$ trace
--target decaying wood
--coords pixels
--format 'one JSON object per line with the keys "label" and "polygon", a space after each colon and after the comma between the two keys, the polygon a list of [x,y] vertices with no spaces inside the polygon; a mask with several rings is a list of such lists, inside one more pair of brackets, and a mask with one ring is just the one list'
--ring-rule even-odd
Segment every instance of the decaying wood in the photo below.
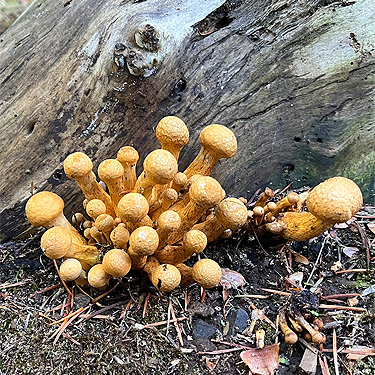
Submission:
{"label": "decaying wood", "polygon": [[158,146],[153,130],[160,118],[171,113],[181,117],[191,129],[191,142],[182,152],[180,170],[184,169],[199,150],[198,136],[201,129],[211,123],[221,123],[230,127],[238,137],[240,151],[231,161],[221,161],[214,172],[229,194],[249,196],[260,186],[282,186],[291,181],[313,184],[333,175],[343,175],[353,178],[361,187],[367,199],[373,198],[375,174],[374,78],[375,74],[375,6],[372,0],[352,1],[315,0],[303,2],[292,0],[173,1],[159,0],[134,1],[126,0],[97,0],[94,7],[90,0],[48,1],[36,0],[18,21],[0,37],[0,213],[0,240],[16,235],[26,228],[23,209],[33,183],[34,191],[52,190],[64,198],[68,213],[80,206],[82,198],[77,187],[63,174],[62,161],[71,151],[83,150],[93,159],[95,167],[105,158],[113,157],[122,145],[132,145],[138,149],[142,160],[147,153]]}

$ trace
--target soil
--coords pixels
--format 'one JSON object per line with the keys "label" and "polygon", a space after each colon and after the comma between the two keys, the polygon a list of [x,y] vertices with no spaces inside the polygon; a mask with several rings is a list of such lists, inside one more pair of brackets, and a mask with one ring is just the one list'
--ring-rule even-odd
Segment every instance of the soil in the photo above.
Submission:
{"label": "soil", "polygon": [[[239,272],[247,279],[244,286],[230,288],[225,302],[222,286],[208,290],[202,303],[201,289],[196,285],[167,294],[157,292],[145,276],[136,271],[117,281],[112,279],[110,286],[116,288],[96,302],[92,300],[101,295],[103,291],[88,290],[83,292],[69,283],[75,297],[73,307],[69,305],[68,293],[61,285],[52,261],[42,255],[39,245],[41,231],[23,240],[18,239],[0,245],[0,375],[47,374],[111,374],[115,373],[138,374],[248,374],[249,370],[240,357],[241,350],[216,354],[201,353],[234,348],[222,342],[255,347],[254,333],[228,333],[228,321],[230,314],[242,308],[251,316],[254,307],[261,309],[274,324],[280,308],[291,304],[291,297],[267,292],[260,288],[291,292],[293,287],[286,282],[286,277],[295,272],[303,272],[303,286],[319,298],[320,303],[348,306],[347,298],[331,301],[321,298],[333,294],[361,293],[375,283],[372,259],[367,267],[368,252],[374,258],[374,234],[367,225],[372,219],[358,218],[350,224],[331,229],[328,233],[307,242],[287,243],[279,238],[262,237],[258,239],[251,233],[239,233],[231,239],[211,244],[205,251],[203,256],[214,259],[223,267]],[[333,326],[337,333],[338,365],[340,374],[375,374],[375,357],[367,357],[357,361],[348,359],[340,350],[360,346],[373,347],[375,332],[374,320],[375,306],[375,293],[358,298],[358,307],[366,308],[366,312],[320,308],[316,311],[325,324],[324,329],[327,340],[319,357],[326,360],[331,372],[335,373],[332,352],[326,350],[333,348]],[[280,363],[278,374],[302,374],[299,364],[306,348],[303,339],[291,347],[284,343],[282,334],[276,332],[264,319],[256,323],[254,331],[263,327],[266,334],[266,346],[280,341]],[[217,329],[214,340],[194,337],[194,325],[200,319]],[[63,332],[57,340],[54,334],[62,323],[50,324],[62,318],[67,312],[76,311],[81,307],[85,309]],[[179,322],[183,344],[179,340],[174,323],[145,328],[144,325],[168,320],[171,303],[176,317],[186,319]],[[342,269],[369,269],[365,272],[336,273],[331,269],[341,259]],[[373,208],[365,208],[359,215],[364,216],[374,215]],[[303,264],[298,254],[308,258],[308,264]],[[347,247],[357,249],[354,255],[348,252]],[[322,374],[318,361],[316,374]],[[21,285],[8,286],[4,283],[21,283]],[[297,293],[293,298],[298,300],[302,296]],[[51,290],[42,290],[54,286]]]}

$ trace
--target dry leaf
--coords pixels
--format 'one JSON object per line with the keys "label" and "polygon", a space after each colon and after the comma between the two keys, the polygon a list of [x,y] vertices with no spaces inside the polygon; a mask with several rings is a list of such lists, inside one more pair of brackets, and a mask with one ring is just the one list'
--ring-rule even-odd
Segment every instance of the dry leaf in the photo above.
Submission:
{"label": "dry leaf", "polygon": [[279,343],[277,343],[272,345],[266,346],[262,349],[251,349],[241,352],[240,356],[243,361],[249,368],[249,373],[256,375],[273,375],[279,366]]}
{"label": "dry leaf", "polygon": [[359,301],[357,297],[352,297],[354,298],[348,298],[347,302],[348,306],[353,307],[358,305]]}
{"label": "dry leaf", "polygon": [[367,226],[370,231],[375,234],[375,223],[368,223]]}
{"label": "dry leaf", "polygon": [[288,279],[296,285],[297,287],[302,288],[303,274],[303,272],[296,272],[288,276]]}
{"label": "dry leaf", "polygon": [[217,364],[219,360],[219,357],[214,358],[216,359],[211,360],[207,357],[205,357],[205,363],[209,371],[213,371]]}
{"label": "dry leaf", "polygon": [[307,265],[309,264],[309,260],[304,256],[294,251],[292,251],[293,254],[295,258],[295,260],[298,264],[299,263]]}
{"label": "dry leaf", "polygon": [[331,267],[331,270],[335,272],[336,272],[343,269],[344,268],[341,262],[340,261],[336,261]]}
{"label": "dry leaf", "polygon": [[352,360],[359,360],[364,358],[368,356],[374,356],[375,354],[375,348],[371,348],[359,346],[358,346],[347,349],[344,349],[343,352],[347,354],[347,359]]}

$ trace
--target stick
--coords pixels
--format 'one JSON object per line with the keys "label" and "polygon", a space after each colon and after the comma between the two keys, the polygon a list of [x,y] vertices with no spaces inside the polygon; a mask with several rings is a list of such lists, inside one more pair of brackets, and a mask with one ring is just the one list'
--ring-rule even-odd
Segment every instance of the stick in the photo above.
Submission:
{"label": "stick", "polygon": [[356,307],[345,306],[335,305],[331,305],[321,304],[320,303],[319,308],[324,309],[330,309],[345,310],[362,312],[366,312],[368,311],[364,308]]}

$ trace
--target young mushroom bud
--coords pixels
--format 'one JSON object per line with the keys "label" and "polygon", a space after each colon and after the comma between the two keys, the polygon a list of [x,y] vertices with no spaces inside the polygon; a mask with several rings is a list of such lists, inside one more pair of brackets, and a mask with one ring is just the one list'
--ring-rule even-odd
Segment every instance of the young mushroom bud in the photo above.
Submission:
{"label": "young mushroom bud", "polygon": [[234,198],[226,198],[219,203],[216,210],[216,214],[207,220],[201,223],[194,225],[193,228],[201,231],[206,234],[208,242],[212,242],[220,237],[227,228],[234,231],[242,227],[246,223],[248,214],[246,206],[238,199]]}
{"label": "young mushroom bud", "polygon": [[77,229],[81,229],[83,224],[86,220],[86,219],[83,214],[79,213],[75,213],[74,215],[73,213],[72,219],[71,221],[73,226]]}
{"label": "young mushroom bud", "polygon": [[201,146],[201,150],[188,168],[184,172],[188,178],[195,174],[200,174],[206,176],[210,175],[214,167],[221,158],[231,158],[236,154],[237,148],[237,141],[235,135],[231,130],[224,126],[216,124],[212,124],[204,128],[201,133],[199,139]]}
{"label": "young mushroom bud", "polygon": [[87,201],[86,210],[87,214],[93,219],[95,220],[99,215],[106,213],[106,207],[103,201],[102,201],[98,199],[93,199],[88,202]]}
{"label": "young mushroom bud", "polygon": [[135,193],[139,193],[145,196],[145,198],[149,201],[151,197],[152,190],[155,185],[165,185],[170,183],[175,176],[178,170],[177,161],[171,153],[165,150],[154,150],[145,158],[143,166],[144,166],[144,170],[137,180],[134,190]]}
{"label": "young mushroom bud", "polygon": [[156,231],[152,228],[147,226],[143,226],[138,228],[131,233],[129,240],[129,245],[133,252],[139,255],[146,256],[152,255],[156,251],[158,247],[159,241],[159,237]]}
{"label": "young mushroom bud", "polygon": [[74,179],[80,187],[87,200],[89,201],[96,198],[102,200],[105,204],[107,209],[107,213],[114,217],[115,215],[110,196],[106,193],[96,180],[96,177],[92,170],[93,166],[91,159],[85,154],[81,152],[76,152],[71,154],[65,159],[64,164],[64,170],[66,175],[70,178]]}
{"label": "young mushroom bud", "polygon": [[271,212],[273,213],[268,213],[269,216],[275,216],[285,209],[296,204],[299,200],[299,196],[297,193],[293,192],[291,192],[285,197],[276,203],[276,208]]}
{"label": "young mushroom bud", "polygon": [[162,263],[174,264],[175,265],[181,263],[190,258],[193,254],[197,254],[202,252],[206,247],[207,243],[207,239],[206,235],[202,232],[198,230],[191,230],[186,232],[183,238],[182,246],[172,246],[170,245],[163,248],[155,253],[158,260]]}
{"label": "young mushroom bud", "polygon": [[192,269],[192,276],[195,281],[204,288],[207,289],[212,288],[218,285],[221,281],[222,273],[220,266],[214,261],[210,259],[202,259],[195,263]]}
{"label": "young mushroom bud", "polygon": [[124,250],[120,249],[112,249],[106,253],[103,259],[103,263],[104,271],[114,277],[122,277],[126,275],[130,271],[131,267],[131,261],[130,257]]}
{"label": "young mushroom bud", "polygon": [[118,212],[119,216],[123,222],[127,225],[129,232],[131,232],[138,227],[141,226],[141,221],[146,217],[149,210],[149,205],[146,198],[142,195],[137,193],[130,193],[121,198],[118,205]]}
{"label": "young mushroom bud", "polygon": [[151,207],[150,208],[151,216],[154,221],[164,212],[169,209],[169,208],[173,203],[177,201],[178,197],[178,193],[174,189],[170,188],[168,188],[161,192],[159,201],[157,202],[159,207],[155,206],[153,211]]}
{"label": "young mushroom bud", "polygon": [[181,275],[179,271],[175,266],[168,264],[161,264],[152,272],[151,276],[151,280],[153,284],[158,290],[166,292],[170,292],[174,290],[180,284],[181,280]]}
{"label": "young mushroom bud", "polygon": [[182,147],[188,143],[189,139],[189,132],[187,127],[184,122],[180,119],[174,116],[167,116],[160,120],[156,128],[156,136],[160,143],[162,149],[169,151],[175,158],[178,162],[179,155]]}
{"label": "young mushroom bud", "polygon": [[96,219],[94,224],[97,229],[103,233],[106,239],[106,244],[111,244],[111,242],[110,235],[114,227],[114,221],[113,217],[107,214],[100,214]]}
{"label": "young mushroom bud", "polygon": [[124,169],[122,165],[118,160],[114,159],[108,159],[99,164],[98,170],[98,174],[101,180],[105,182],[108,188],[114,209],[117,217],[117,206],[119,201],[124,194],[125,196],[125,190],[123,181]]}
{"label": "young mushroom bud", "polygon": [[193,226],[206,210],[217,205],[225,196],[225,192],[216,180],[208,176],[203,176],[192,183],[189,192],[190,201],[181,211],[179,214],[182,222],[180,228],[174,233],[170,237],[168,241],[169,244],[174,244],[182,238],[187,230]]}
{"label": "young mushroom bud", "polygon": [[281,330],[285,337],[285,343],[289,345],[291,345],[295,344],[298,340],[298,338],[297,334],[290,329],[287,323],[285,311],[281,310],[279,314],[279,325]]}
{"label": "young mushroom bud", "polygon": [[42,250],[47,257],[51,259],[58,259],[64,257],[70,249],[72,245],[72,237],[70,232],[66,228],[60,227],[54,227],[49,229],[45,232],[41,238],[41,246]]}
{"label": "young mushroom bud", "polygon": [[82,244],[86,244],[86,241],[70,223],[63,214],[64,202],[61,197],[51,192],[43,191],[32,196],[26,204],[25,211],[27,218],[32,225],[37,226],[43,226],[48,229],[57,226],[63,227],[70,231],[73,237],[73,242]]}
{"label": "young mushroom bud", "polygon": [[111,277],[105,270],[103,264],[97,264],[90,269],[88,273],[88,281],[91,286],[98,289],[104,289],[108,284]]}
{"label": "young mushroom bud", "polygon": [[255,204],[255,208],[257,206],[264,207],[266,204],[267,200],[273,197],[274,196],[274,192],[269,188],[267,187],[263,193],[262,193],[258,199]]}
{"label": "young mushroom bud", "polygon": [[110,238],[112,243],[115,248],[120,249],[125,249],[129,240],[129,238],[130,234],[125,224],[121,223],[118,226],[113,229],[110,235]]}
{"label": "young mushroom bud", "polygon": [[[163,248],[167,244],[170,234],[179,229],[181,222],[180,216],[175,211],[167,210],[160,215],[157,220],[157,227],[156,231],[159,237],[159,241],[158,250]],[[162,263],[168,263],[167,261]]]}
{"label": "young mushroom bud", "polygon": [[66,259],[61,265],[59,270],[61,278],[65,281],[72,281],[78,279],[81,275],[82,271],[82,266],[80,262],[76,259]]}
{"label": "young mushroom bud", "polygon": [[300,312],[296,309],[294,309],[293,312],[293,319],[304,329],[310,334],[312,338],[312,342],[319,345],[319,344],[323,344],[326,340],[326,336],[321,332],[320,331],[316,331],[305,319]]}
{"label": "young mushroom bud", "polygon": [[136,174],[136,165],[139,159],[138,153],[133,147],[129,146],[125,146],[120,149],[117,154],[117,159],[122,165],[124,169],[123,181],[125,192],[127,193],[131,192],[134,188],[137,179]]}
{"label": "young mushroom bud", "polygon": [[178,194],[182,188],[188,183],[188,179],[186,175],[184,173],[180,172],[178,172],[175,176],[173,180],[171,188],[172,187]]}

